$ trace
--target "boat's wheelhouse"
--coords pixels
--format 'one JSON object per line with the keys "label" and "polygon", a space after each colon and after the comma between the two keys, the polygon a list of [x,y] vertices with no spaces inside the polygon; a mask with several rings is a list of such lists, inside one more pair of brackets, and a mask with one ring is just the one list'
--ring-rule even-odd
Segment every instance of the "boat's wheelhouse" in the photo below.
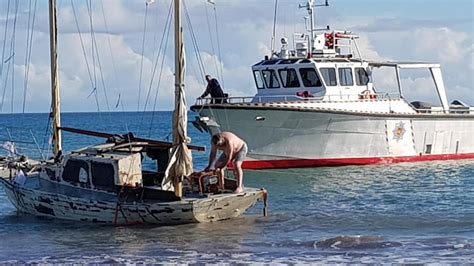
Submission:
{"label": "boat's wheelhouse", "polygon": [[270,60],[264,60],[254,65],[252,69],[257,91],[253,102],[265,102],[283,100],[299,100],[312,98],[322,100],[344,100],[359,99],[362,94],[366,91],[374,93],[370,75],[369,66],[367,62],[343,60],[334,60],[329,61],[321,59],[272,59]]}
{"label": "boat's wheelhouse", "polygon": [[[165,169],[168,161],[168,149],[157,149],[154,147],[144,146],[139,143],[130,143],[131,147],[124,147],[116,150],[117,144],[104,144],[95,146],[74,152],[65,156],[62,160],[61,165],[55,164],[45,164],[39,170],[40,178],[45,179],[69,186],[115,193],[124,187],[129,188],[138,188],[154,186],[159,187],[163,178]],[[144,167],[144,164],[149,164],[149,167]]]}

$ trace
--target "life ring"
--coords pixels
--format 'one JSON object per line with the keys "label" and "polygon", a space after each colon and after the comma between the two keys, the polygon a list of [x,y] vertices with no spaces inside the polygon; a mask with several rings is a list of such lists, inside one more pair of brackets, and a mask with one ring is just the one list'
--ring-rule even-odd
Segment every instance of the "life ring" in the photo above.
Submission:
{"label": "life ring", "polygon": [[327,48],[328,49],[333,49],[334,47],[334,37],[332,33],[327,33],[325,34],[325,38],[326,40],[325,45]]}

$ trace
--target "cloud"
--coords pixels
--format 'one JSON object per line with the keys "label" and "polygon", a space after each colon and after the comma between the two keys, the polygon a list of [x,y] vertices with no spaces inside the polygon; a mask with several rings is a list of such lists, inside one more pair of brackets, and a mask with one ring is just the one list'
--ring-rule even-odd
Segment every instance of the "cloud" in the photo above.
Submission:
{"label": "cloud", "polygon": [[404,31],[416,25],[416,27],[441,27],[445,25],[445,23],[441,21],[437,20],[410,19],[409,18],[401,19],[397,17],[393,17],[389,18],[377,18],[369,23],[351,28],[356,31],[361,32],[370,32],[374,33],[391,31],[389,32],[398,31]]}
{"label": "cloud", "polygon": [[[474,82],[472,74],[473,68],[474,51],[471,37],[465,33],[443,27],[441,28],[419,28],[412,30],[408,28],[404,30],[373,33],[366,33],[372,45],[378,49],[388,61],[410,61],[435,62],[440,63],[443,71],[443,75],[449,100],[459,99],[460,95],[469,104],[474,105],[474,94],[465,89],[462,89],[463,94],[456,89],[463,88],[473,88]],[[424,86],[422,82],[415,82],[417,77],[412,77],[412,82],[408,82],[405,89],[407,90],[419,92],[419,94],[411,94],[414,98],[427,96],[420,92],[429,91],[434,95],[436,95],[435,91]],[[431,76],[427,70],[424,76]],[[423,90],[414,86],[420,86],[424,88]]]}
{"label": "cloud", "polygon": [[[90,32],[90,19],[85,2],[74,1],[77,16],[85,51],[91,74],[89,74],[70,1],[61,1],[59,8],[59,32],[61,81],[63,89],[63,110],[68,111],[96,111],[97,107],[93,96],[86,98],[96,85],[101,110],[106,110],[107,106],[100,74],[102,70],[110,110],[116,110],[115,105],[119,95],[126,110],[137,110],[138,98],[140,93],[140,111],[144,108],[150,83],[170,1],[158,1],[148,6],[147,29],[144,51],[141,89],[139,94],[139,88],[143,27],[145,15],[145,0],[122,1],[114,0],[102,0],[107,24],[103,18],[101,1],[92,1],[94,29],[102,68],[98,67],[97,55],[92,56],[92,44]],[[270,54],[270,43],[273,24],[273,1],[217,1],[215,6],[198,0],[186,2],[196,38],[200,49],[196,52],[192,47],[185,17],[183,23],[186,33],[188,64],[186,80],[188,104],[192,104],[195,98],[203,92],[205,86],[195,58],[196,53],[201,55],[206,72],[218,77],[227,92],[234,96],[253,96],[256,91],[250,67]],[[473,87],[474,49],[471,32],[464,31],[445,23],[446,18],[435,18],[411,19],[398,16],[374,17],[370,14],[357,17],[342,16],[332,11],[318,13],[318,22],[328,22],[335,29],[349,28],[362,36],[357,42],[363,55],[367,60],[394,61],[437,61],[441,63],[449,99],[464,99],[467,103],[474,105]],[[39,1],[27,99],[27,112],[49,111],[49,66],[47,5]],[[168,41],[164,67],[156,105],[158,110],[169,110],[173,107],[174,77],[174,67],[173,34],[171,33]],[[16,89],[14,103],[16,113],[21,111],[23,84],[27,18],[24,12],[18,19],[15,68]],[[299,10],[296,2],[282,2],[277,29],[277,50],[280,37],[285,36],[291,40],[293,31],[304,32],[304,10]],[[403,77],[404,88],[413,93],[412,98],[430,98],[430,85],[425,76],[408,75]],[[394,88],[393,78],[387,78],[389,71],[375,79],[377,88]],[[152,110],[157,91],[158,71],[151,87],[147,110]],[[11,94],[7,89],[4,112],[9,109]],[[4,21],[0,19],[0,32],[3,33]],[[26,3],[21,2],[20,10],[26,10]],[[223,78],[219,73],[222,67]],[[215,14],[218,20],[215,25]]]}

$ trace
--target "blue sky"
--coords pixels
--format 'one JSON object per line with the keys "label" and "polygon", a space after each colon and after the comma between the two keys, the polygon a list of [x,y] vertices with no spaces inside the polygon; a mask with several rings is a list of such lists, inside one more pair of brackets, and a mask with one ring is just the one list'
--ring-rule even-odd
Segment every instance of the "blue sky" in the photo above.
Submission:
{"label": "blue sky", "polygon": [[[474,21],[473,16],[474,0],[332,0],[329,8],[317,9],[317,21],[320,26],[330,24],[333,29],[350,29],[362,36],[359,43],[365,57],[372,60],[404,60],[441,62],[449,99],[462,99],[474,106],[473,80],[474,64]],[[99,77],[101,70],[105,80],[97,79],[97,98],[101,111],[144,110],[149,90],[147,111],[151,109],[154,96],[158,94],[156,110],[171,110],[173,103],[173,55],[171,45],[167,51],[159,90],[156,77],[150,87],[151,75],[170,0],[158,0],[148,7],[147,28],[140,91],[140,69],[142,65],[142,43],[145,0],[93,0],[93,18],[96,41],[102,68],[96,67],[95,76]],[[215,0],[216,4],[221,52],[218,56],[213,7],[204,0],[187,0],[187,4],[206,71],[215,77],[222,67],[225,90],[234,96],[252,96],[255,92],[250,66],[269,53],[273,15],[273,0]],[[98,111],[95,96],[90,96],[94,86],[90,78],[69,0],[58,0],[59,12],[61,82],[63,89],[63,111]],[[25,104],[27,112],[47,112],[49,108],[49,66],[46,1],[39,0]],[[23,101],[28,8],[29,1],[21,0],[19,7],[15,47],[15,71],[13,96],[10,84],[4,88],[5,79],[11,84],[12,70],[6,75],[7,64],[4,64],[0,90],[0,113],[22,112]],[[289,37],[293,31],[303,32],[303,18],[306,12],[296,7],[305,1],[279,0],[277,39],[285,35]],[[201,94],[204,85],[195,60],[195,51],[188,45],[187,97],[190,104]],[[88,64],[92,69],[93,61],[89,19],[85,1],[74,1]],[[428,79],[417,76],[405,76],[404,85],[413,98],[432,100],[434,95]],[[2,0],[0,4],[0,40],[2,45],[8,0]],[[8,44],[11,39],[13,20],[11,8],[7,36]],[[391,87],[390,80],[379,79],[380,86]],[[102,3],[108,27],[106,31],[102,14]],[[123,106],[115,108],[119,95]],[[6,54],[12,54],[7,45]],[[211,21],[209,33],[207,20]]]}

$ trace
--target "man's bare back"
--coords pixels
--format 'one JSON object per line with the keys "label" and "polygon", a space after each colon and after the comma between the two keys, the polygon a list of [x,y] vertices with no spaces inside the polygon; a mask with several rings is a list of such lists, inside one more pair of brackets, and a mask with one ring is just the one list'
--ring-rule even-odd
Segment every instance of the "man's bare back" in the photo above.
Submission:
{"label": "man's bare back", "polygon": [[218,149],[223,151],[226,156],[232,161],[237,153],[240,151],[245,144],[246,143],[234,134],[230,132],[222,132],[221,135],[226,141],[225,140],[225,145],[221,146],[223,147],[218,147]]}

